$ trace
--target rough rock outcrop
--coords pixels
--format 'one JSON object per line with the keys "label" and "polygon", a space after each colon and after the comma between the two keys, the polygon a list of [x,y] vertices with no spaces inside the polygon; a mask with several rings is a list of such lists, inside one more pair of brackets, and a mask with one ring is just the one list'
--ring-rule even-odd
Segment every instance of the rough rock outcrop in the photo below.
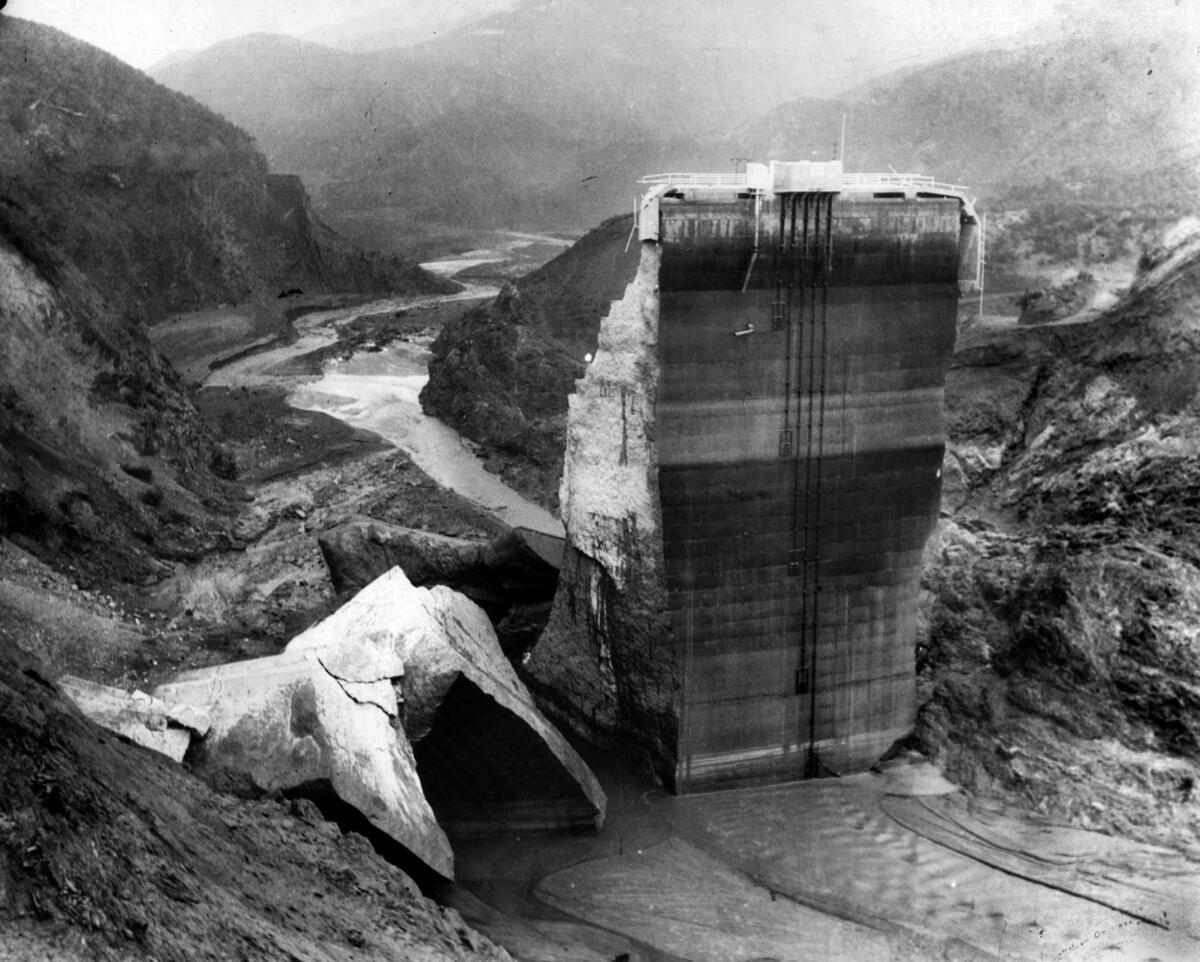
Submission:
{"label": "rough rock outcrop", "polygon": [[1195,628],[1200,607],[1197,490],[1200,441],[1200,233],[1193,225],[1165,243],[1119,305],[1093,321],[1040,327],[992,326],[966,332],[947,381],[947,408],[951,450],[966,469],[926,554],[923,607],[927,626],[917,652],[922,703],[913,744],[942,765],[950,777],[969,790],[999,793],[1077,824],[1160,841],[1197,836],[1195,786],[1200,779],[1200,661]]}
{"label": "rough rock outcrop", "polygon": [[649,753],[663,778],[673,779],[674,709],[677,683],[666,602],[653,415],[657,386],[658,250],[644,244],[637,275],[602,322],[597,356],[571,397],[560,504],[569,542],[549,626],[523,667],[543,704],[592,739],[613,745],[621,732],[632,733]]}
{"label": "rough rock outcrop", "polygon": [[339,526],[318,536],[318,542],[339,596],[358,591],[395,566],[399,566],[415,586],[444,585],[462,593],[489,612],[504,651],[514,658],[528,649],[545,624],[556,587],[561,557],[561,541],[556,556],[549,536],[512,529],[488,542],[455,538],[369,519],[359,519]]}
{"label": "rough rock outcrop", "polygon": [[203,738],[211,726],[206,715],[187,705],[172,705],[141,691],[127,691],[68,675],[58,679],[59,688],[92,721],[131,740],[135,743],[165,755],[177,762],[182,762],[194,734]]}

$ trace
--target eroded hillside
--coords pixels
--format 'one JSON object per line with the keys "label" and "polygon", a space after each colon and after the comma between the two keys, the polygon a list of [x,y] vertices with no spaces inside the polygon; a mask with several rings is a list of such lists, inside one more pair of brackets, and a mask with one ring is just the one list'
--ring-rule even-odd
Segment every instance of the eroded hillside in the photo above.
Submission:
{"label": "eroded hillside", "polygon": [[432,346],[429,381],[421,395],[422,407],[479,444],[497,472],[526,496],[550,508],[557,504],[566,428],[567,398],[586,369],[585,357],[595,350],[600,321],[637,271],[638,243],[630,243],[631,218],[619,217],[605,222],[552,262],[513,285],[507,285],[494,302],[478,307],[445,326]]}
{"label": "eroded hillside", "polygon": [[426,901],[404,873],[378,855],[363,835],[343,832],[306,799],[247,802],[216,793],[164,757],[103,732],[84,719],[30,659],[0,649],[0,768],[5,774],[5,791],[0,803],[0,954],[3,958],[213,960],[335,959],[506,960],[508,955],[468,928],[456,914]]}
{"label": "eroded hillside", "polygon": [[155,577],[161,558],[192,557],[222,542],[234,468],[199,416],[187,390],[147,338],[145,326],[174,311],[257,300],[263,324],[287,330],[278,295],[296,291],[437,289],[442,282],[398,263],[368,256],[335,237],[311,215],[303,186],[295,178],[272,175],[248,135],[187,98],[167,90],[114,58],[52,29],[0,16],[0,339],[0,533],[65,564],[73,560],[89,575],[140,581]]}
{"label": "eroded hillside", "polygon": [[923,703],[914,743],[944,764],[948,775],[973,790],[1002,793],[1079,824],[1196,847],[1199,826],[1193,801],[1200,770],[1200,562],[1196,495],[1200,464],[1200,243],[1194,223],[1181,226],[1145,263],[1145,270],[1122,302],[1098,320],[1036,327],[982,326],[964,334],[946,386],[949,442],[943,520],[926,554],[928,636],[918,651]]}

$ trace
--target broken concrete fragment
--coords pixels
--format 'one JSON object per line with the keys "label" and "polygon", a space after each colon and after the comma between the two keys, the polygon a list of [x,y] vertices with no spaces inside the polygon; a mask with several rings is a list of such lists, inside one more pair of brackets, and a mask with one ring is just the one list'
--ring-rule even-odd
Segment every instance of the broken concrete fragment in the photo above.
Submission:
{"label": "broken concrete fragment", "polygon": [[644,245],[636,277],[602,321],[595,358],[570,398],[560,504],[568,540],[549,623],[522,667],[542,706],[559,723],[569,725],[590,741],[613,748],[629,743],[640,744],[664,784],[673,784],[679,689],[667,597],[655,414],[658,397],[659,252],[653,245]]}
{"label": "broken concrete fragment", "polygon": [[410,581],[417,586],[444,584],[462,592],[479,604],[510,603],[515,599],[551,597],[554,593],[562,545],[551,537],[523,529],[511,529],[488,542],[455,538],[367,519],[348,522],[317,538],[338,594],[358,591],[393,567],[402,567]]}
{"label": "broken concrete fragment", "polygon": [[[364,635],[341,637],[341,643],[327,649],[290,651],[280,655],[189,672],[156,690],[157,696],[198,706],[209,713],[213,727],[188,758],[198,772],[220,779],[230,772],[249,778],[258,790],[331,791],[338,800],[361,814],[374,827],[444,878],[453,878],[453,857],[448,842],[422,792],[410,746],[397,722],[398,707],[390,681],[403,670],[393,645],[377,642],[383,631],[366,612]],[[371,655],[379,656],[374,669],[368,664]]]}
{"label": "broken concrete fragment", "polygon": [[193,735],[204,735],[211,725],[207,716],[187,705],[167,703],[141,691],[129,691],[100,684],[73,676],[63,676],[58,682],[60,688],[86,716],[99,725],[126,737],[135,743],[165,755],[178,762],[182,761]]}
{"label": "broken concrete fragment", "polygon": [[342,680],[368,682],[361,667],[377,658],[380,664],[402,664],[403,723],[414,749],[424,791],[443,826],[454,835],[593,829],[602,823],[606,801],[602,789],[584,762],[540,712],[504,655],[485,612],[467,598],[443,586],[418,589],[398,566],[376,580],[334,615],[297,637],[287,648],[288,656],[306,654],[319,659],[331,674]]}
{"label": "broken concrete fragment", "polygon": [[401,566],[414,584],[443,583],[459,583],[465,573],[480,565],[481,542],[445,536],[368,519],[359,519],[339,526],[318,536],[318,543],[327,564],[335,590],[341,595],[359,591],[393,567]]}
{"label": "broken concrete fragment", "polygon": [[407,727],[428,797],[446,830],[456,835],[487,835],[500,831],[520,833],[596,830],[602,825],[607,800],[596,779],[582,759],[534,705],[532,698],[502,653],[484,613],[464,597],[440,586],[428,591],[430,605],[443,630],[439,634],[422,638],[406,652],[407,669],[403,682]]}

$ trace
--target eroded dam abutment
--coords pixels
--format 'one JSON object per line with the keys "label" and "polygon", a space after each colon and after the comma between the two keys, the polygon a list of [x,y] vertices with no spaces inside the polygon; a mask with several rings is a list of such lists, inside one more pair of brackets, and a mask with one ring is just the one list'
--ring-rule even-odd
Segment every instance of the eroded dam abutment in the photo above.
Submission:
{"label": "eroded dam abutment", "polygon": [[603,322],[596,359],[572,396],[561,501],[569,548],[551,622],[526,666],[550,710],[599,742],[637,745],[665,783],[682,792],[774,782],[863,770],[911,729],[915,711],[914,653],[921,553],[939,511],[943,449],[942,386],[954,343],[960,276],[973,270],[974,214],[962,189],[921,179],[841,175],[840,165],[780,164],[730,184],[704,175],[665,175],[642,202],[640,272]]}

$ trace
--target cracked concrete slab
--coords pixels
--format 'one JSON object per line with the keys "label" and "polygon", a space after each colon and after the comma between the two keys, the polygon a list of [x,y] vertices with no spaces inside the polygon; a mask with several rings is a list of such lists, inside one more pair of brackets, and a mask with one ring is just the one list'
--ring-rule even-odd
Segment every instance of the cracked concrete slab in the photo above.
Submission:
{"label": "cracked concrete slab", "polygon": [[299,651],[185,673],[155,691],[157,696],[197,706],[209,714],[213,727],[188,757],[197,772],[212,779],[230,772],[247,779],[261,792],[331,790],[338,800],[362,815],[368,823],[444,878],[453,878],[453,857],[449,843],[422,791],[411,747],[397,721],[395,695],[389,681],[397,666],[384,649],[380,669],[368,670],[363,651],[349,644],[343,659],[329,658],[343,669],[368,679],[362,682],[347,681],[326,669],[314,652]]}

